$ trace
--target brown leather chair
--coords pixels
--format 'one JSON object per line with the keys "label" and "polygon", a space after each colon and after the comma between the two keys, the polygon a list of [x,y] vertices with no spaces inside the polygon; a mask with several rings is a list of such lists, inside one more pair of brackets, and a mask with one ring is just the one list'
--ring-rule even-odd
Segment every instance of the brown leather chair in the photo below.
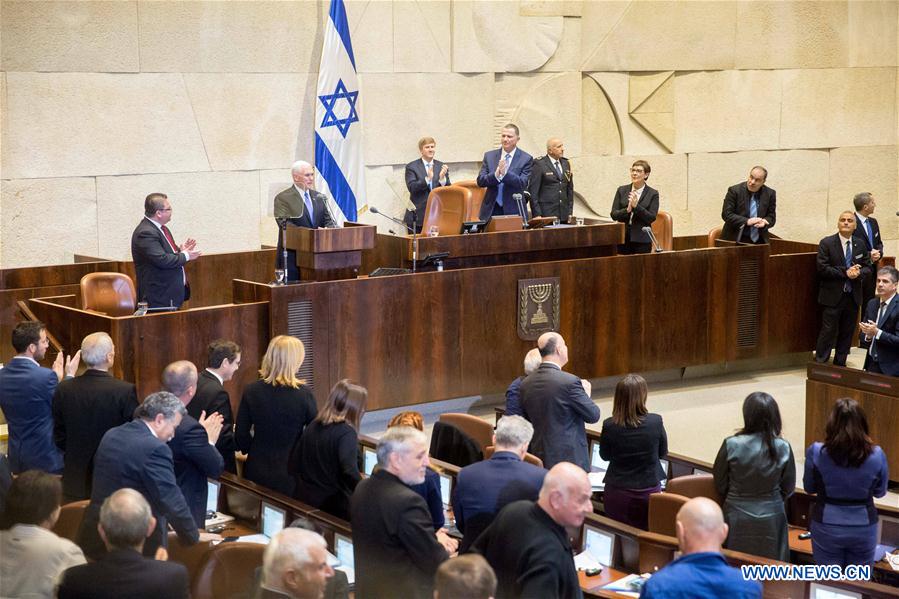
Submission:
{"label": "brown leather chair", "polygon": [[710,230],[708,234],[708,238],[707,247],[715,247],[715,241],[720,238],[722,231],[722,227],[717,227]]}
{"label": "brown leather chair", "polygon": [[656,238],[661,249],[668,251],[673,250],[673,221],[672,217],[669,213],[659,210],[656,220],[652,223],[652,231]]}
{"label": "brown leather chair", "polygon": [[500,216],[494,216],[489,222],[486,229],[487,232],[504,231],[518,231],[522,230],[522,218],[518,215],[504,215]]}
{"label": "brown leather chair", "polygon": [[70,541],[75,542],[85,511],[91,500],[82,500],[62,505],[59,517],[52,530],[57,535]]}
{"label": "brown leather chair", "polygon": [[667,481],[666,492],[677,494],[690,498],[701,497],[706,497],[720,504],[724,503],[715,487],[713,475],[705,474],[695,474],[676,477]]}
{"label": "brown leather chair", "polygon": [[80,284],[83,309],[103,313],[110,316],[125,316],[133,314],[135,310],[136,300],[135,286],[129,275],[113,272],[96,272],[88,274],[81,278]]}
{"label": "brown leather chair", "polygon": [[469,199],[466,207],[465,218],[466,222],[478,221],[480,212],[486,192],[486,188],[478,186],[476,180],[466,180],[453,183],[453,186],[464,187],[469,191]]}
{"label": "brown leather chair", "polygon": [[681,507],[690,499],[687,497],[666,491],[662,493],[655,493],[649,496],[648,519],[648,530],[651,532],[669,536],[676,536],[676,516]]}
{"label": "brown leather chair", "polygon": [[221,543],[207,553],[205,559],[201,564],[192,588],[192,598],[197,599],[225,599],[237,596],[250,596],[255,577],[255,570],[262,565],[265,544],[238,542]]}
{"label": "brown leather chair", "polygon": [[454,426],[466,434],[479,445],[480,450],[483,452],[485,448],[493,444],[493,426],[485,420],[468,414],[460,413],[447,413],[440,416],[439,421]]}
{"label": "brown leather chair", "polygon": [[[543,464],[542,460],[538,457],[530,453],[526,453],[524,457],[523,461],[537,466],[542,468]],[[495,447],[492,445],[484,448],[484,459],[486,460],[491,458],[495,451]]]}
{"label": "brown leather chair", "polygon": [[469,194],[466,189],[456,186],[446,186],[433,189],[428,196],[423,222],[422,233],[427,236],[430,227],[437,226],[439,236],[460,234],[463,222],[465,222],[466,199]]}

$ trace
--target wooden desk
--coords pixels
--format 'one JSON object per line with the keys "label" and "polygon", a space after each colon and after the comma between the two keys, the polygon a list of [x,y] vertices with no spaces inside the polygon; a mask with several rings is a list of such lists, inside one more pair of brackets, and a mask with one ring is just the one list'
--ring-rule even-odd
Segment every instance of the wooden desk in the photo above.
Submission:
{"label": "wooden desk", "polygon": [[603,591],[601,588],[628,575],[628,573],[612,568],[604,567],[601,573],[595,576],[588,577],[584,571],[578,571],[578,577],[581,589],[587,597],[628,597],[624,595],[611,591]]}

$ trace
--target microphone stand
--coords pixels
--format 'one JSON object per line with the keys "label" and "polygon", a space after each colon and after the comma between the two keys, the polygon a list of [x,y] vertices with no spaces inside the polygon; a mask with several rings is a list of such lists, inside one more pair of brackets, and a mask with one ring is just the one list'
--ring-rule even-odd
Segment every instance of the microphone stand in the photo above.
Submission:
{"label": "microphone stand", "polygon": [[415,223],[415,212],[413,209],[413,226],[409,227],[405,222],[383,213],[373,206],[369,208],[370,212],[377,214],[405,228],[407,232],[411,231],[413,239],[412,273],[416,273],[418,242]]}
{"label": "microphone stand", "polygon": [[286,247],[286,231],[290,217],[278,217],[275,219],[279,229],[280,244],[282,249],[281,256],[281,260],[282,268],[285,273],[285,283],[288,279],[287,273],[288,273],[287,265],[288,257],[288,251]]}
{"label": "microphone stand", "polygon": [[654,248],[655,253],[660,253],[663,251],[654,234],[650,226],[646,226],[641,229],[649,236]]}

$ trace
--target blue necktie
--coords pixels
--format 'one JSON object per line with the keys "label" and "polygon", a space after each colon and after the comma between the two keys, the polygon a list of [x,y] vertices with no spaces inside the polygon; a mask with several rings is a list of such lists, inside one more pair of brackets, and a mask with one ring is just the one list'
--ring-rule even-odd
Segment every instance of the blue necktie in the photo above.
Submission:
{"label": "blue necktie", "polygon": [[313,206],[309,194],[308,189],[304,193],[304,203],[308,212],[310,223],[314,226],[315,220],[314,222],[314,217]]}
{"label": "blue necktie", "polygon": [[[749,217],[750,219],[758,217],[758,203],[756,194],[753,194],[750,201]],[[753,243],[757,243],[759,239],[759,230],[754,225],[750,229],[750,237]]]}
{"label": "blue necktie", "polygon": [[429,189],[433,189],[433,179],[432,177],[428,177],[428,171],[431,167],[431,163],[426,163],[426,176],[428,179],[428,185]]}
{"label": "blue necktie", "polygon": [[[497,204],[501,207],[503,207],[503,191],[504,185],[502,179],[498,185],[497,194]],[[507,153],[505,154],[506,167],[505,174],[503,175],[504,179],[509,170],[511,154]]]}
{"label": "blue necktie", "polygon": [[865,219],[865,226],[869,242],[872,249],[874,248],[874,237],[870,219]]}
{"label": "blue necktie", "polygon": [[[851,241],[847,241],[845,248],[845,265],[848,270],[852,265],[852,254]],[[847,280],[844,284],[843,288],[844,292],[851,292],[852,288],[851,280]]]}

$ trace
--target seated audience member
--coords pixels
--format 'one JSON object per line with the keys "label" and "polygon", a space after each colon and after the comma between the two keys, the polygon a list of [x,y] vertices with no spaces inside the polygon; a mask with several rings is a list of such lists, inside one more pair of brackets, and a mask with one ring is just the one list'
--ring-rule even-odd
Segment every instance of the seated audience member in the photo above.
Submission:
{"label": "seated audience member", "polygon": [[[169,444],[173,457],[176,480],[188,506],[198,529],[204,527],[208,492],[207,478],[217,479],[223,471],[223,458],[215,447],[223,422],[222,414],[215,413],[207,415],[202,411],[199,421],[188,414],[184,415]],[[192,400],[196,389],[198,376],[196,366],[188,361],[178,361],[167,365],[162,374],[163,389],[177,397],[187,409]]]}
{"label": "seated audience member", "polygon": [[296,497],[301,501],[345,520],[349,518],[349,500],[361,477],[358,466],[358,430],[367,400],[367,389],[343,379],[334,386],[325,405],[304,431],[294,452],[292,469],[296,475]]}
{"label": "seated audience member", "polygon": [[81,361],[88,367],[82,375],[61,381],[53,394],[52,405],[54,442],[64,456],[64,467],[62,475],[64,502],[70,502],[90,498],[94,455],[104,434],[110,429],[130,421],[138,404],[135,384],[116,379],[109,372],[115,360],[115,347],[109,335],[104,332],[96,332],[85,337],[81,345]]}
{"label": "seated audience member", "polygon": [[713,472],[716,489],[724,499],[723,512],[730,531],[725,546],[729,549],[789,562],[789,548],[784,500],[794,492],[796,478],[794,458],[790,444],[780,436],[782,427],[780,414],[776,401],[768,393],[756,392],[749,395],[743,403],[743,428],[734,435],[725,439],[714,462]]}
{"label": "seated audience member", "polygon": [[[423,482],[410,486],[413,490],[424,498],[427,504],[433,523],[434,530],[442,530],[445,524],[445,516],[440,486],[440,475],[430,464],[425,471],[425,478]],[[388,429],[397,426],[408,426],[423,432],[424,424],[422,416],[419,412],[411,411],[404,411],[394,416],[388,423]]]}
{"label": "seated audience member", "polygon": [[640,598],[645,599],[762,599],[762,585],[758,582],[744,579],[740,570],[729,566],[721,552],[721,546],[728,534],[728,525],[724,522],[722,512],[718,504],[708,498],[698,497],[689,500],[678,512],[676,526],[678,542],[682,555],[652,575],[642,588]]}
{"label": "seated audience member", "polygon": [[265,550],[263,560],[263,579],[261,587],[254,597],[257,599],[322,599],[329,581],[334,575],[334,571],[328,563],[327,543],[322,536],[308,530],[293,527],[283,529],[272,538]]}
{"label": "seated audience member", "polygon": [[863,370],[899,377],[899,301],[896,301],[899,270],[889,266],[880,269],[877,273],[875,296],[866,306],[862,321],[859,325],[861,330],[861,346],[868,348]]}
{"label": "seated audience member", "polygon": [[625,243],[618,246],[618,253],[624,255],[643,254],[652,252],[652,242],[650,236],[643,229],[652,225],[656,220],[659,209],[659,192],[645,184],[651,171],[650,165],[645,160],[636,160],[630,168],[631,184],[627,184],[618,188],[615,195],[610,215],[613,220],[624,223],[625,227]]}
{"label": "seated audience member", "polygon": [[58,599],[117,599],[126,596],[130,599],[185,599],[189,597],[189,578],[187,569],[182,564],[151,559],[141,555],[145,541],[157,526],[146,499],[138,492],[129,488],[122,488],[106,498],[100,510],[99,533],[108,551],[99,561],[71,568],[64,573],[59,589]]}
{"label": "seated audience member", "polygon": [[30,470],[19,475],[13,482],[8,494],[3,520],[4,530],[0,530],[0,597],[52,597],[54,589],[62,572],[72,566],[85,563],[85,558],[80,548],[69,540],[59,537],[51,531],[60,514],[61,484],[58,477],[38,470]]}
{"label": "seated audience member", "polygon": [[568,349],[562,336],[554,332],[546,332],[538,338],[537,344],[542,360],[541,365],[521,383],[521,403],[523,414],[534,426],[534,438],[529,451],[542,459],[545,467],[550,468],[560,462],[574,463],[586,471],[590,471],[590,460],[584,423],[596,423],[600,417],[600,408],[590,399],[591,383],[561,370],[568,361]]}
{"label": "seated audience member", "polygon": [[806,451],[803,484],[806,492],[818,495],[810,519],[813,555],[816,564],[836,564],[844,568],[850,564],[872,564],[878,537],[878,516],[872,498],[885,496],[887,490],[889,474],[886,457],[880,446],[874,445],[870,437],[866,416],[861,406],[853,399],[843,398],[836,401],[827,421],[824,442],[814,442]]}
{"label": "seated audience member", "polygon": [[472,549],[484,556],[492,567],[498,580],[496,599],[538,598],[549,597],[566,598],[582,596],[566,528],[580,528],[586,515],[592,513],[591,488],[586,472],[577,465],[563,462],[555,466],[547,473],[537,501],[516,501],[506,506],[493,522],[475,542]]}
{"label": "seated audience member", "polygon": [[452,558],[441,564],[436,573],[434,599],[493,599],[496,593],[497,579],[491,567],[482,556],[475,554],[469,554]]}
{"label": "seated audience member", "polygon": [[538,348],[533,348],[527,352],[523,364],[524,374],[516,378],[509,386],[505,395],[506,399],[505,416],[511,416],[515,415],[522,416],[523,414],[520,404],[520,386],[523,380],[537,369],[541,362],[541,358]]}
{"label": "seated audience member", "polygon": [[234,421],[229,394],[224,388],[223,384],[231,380],[240,366],[241,360],[241,347],[232,341],[218,339],[209,344],[207,351],[207,367],[199,375],[196,392],[193,399],[187,407],[188,414],[198,420],[203,411],[208,415],[215,413],[221,414],[223,421],[222,430],[216,443],[216,447],[223,457],[225,471],[236,473],[235,453],[236,449],[233,432]]}
{"label": "seated audience member", "polygon": [[294,495],[295,481],[288,469],[288,463],[291,451],[306,427],[315,418],[317,410],[314,397],[303,380],[299,379],[296,374],[304,360],[305,352],[302,342],[294,336],[280,335],[272,339],[263,358],[260,373],[261,379],[246,386],[238,412],[235,439],[238,449],[248,454],[244,470],[244,478],[289,496]]}
{"label": "seated audience member", "polygon": [[605,486],[603,501],[606,516],[644,530],[648,529],[648,504],[650,495],[661,491],[660,481],[666,477],[659,460],[667,455],[667,435],[660,415],[648,412],[646,405],[647,385],[643,376],[628,373],[616,386],[613,404],[613,415],[603,422],[600,449],[600,456],[610,464],[604,478]]}
{"label": "seated audience member", "polygon": [[495,451],[490,459],[472,464],[462,469],[457,476],[452,505],[457,527],[463,536],[459,552],[465,552],[483,530],[487,528],[502,508],[513,501],[524,500],[536,501],[546,473],[544,469],[523,461],[533,434],[533,426],[521,416],[504,416],[498,421],[493,438]]}
{"label": "seated audience member", "polygon": [[368,478],[359,483],[351,500],[351,525],[353,533],[354,560],[356,581],[355,599],[366,599],[386,597],[401,597],[405,599],[429,599],[432,595],[434,575],[439,565],[448,558],[448,552],[435,535],[427,506],[423,498],[408,487],[423,483],[428,463],[427,437],[422,432],[410,427],[397,426],[388,429],[378,441],[377,454],[379,468]]}

